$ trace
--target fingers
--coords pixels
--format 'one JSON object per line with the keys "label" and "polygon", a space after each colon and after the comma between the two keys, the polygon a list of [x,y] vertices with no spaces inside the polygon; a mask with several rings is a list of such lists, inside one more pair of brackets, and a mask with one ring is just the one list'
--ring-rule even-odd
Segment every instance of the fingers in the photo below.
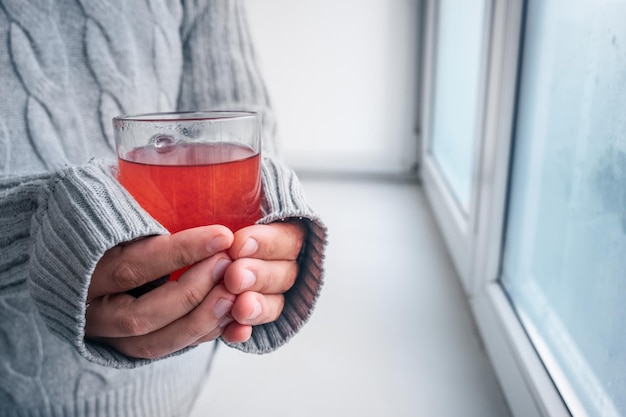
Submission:
{"label": "fingers", "polygon": [[284,297],[281,295],[272,295],[268,296],[252,292],[248,292],[238,296],[232,308],[231,313],[235,321],[226,325],[222,334],[222,338],[226,341],[232,343],[242,343],[248,340],[251,336],[253,326],[269,323],[274,321],[281,315],[284,305]]}
{"label": "fingers", "polygon": [[124,293],[120,293],[94,299],[87,310],[85,332],[88,337],[127,337],[144,335],[158,330],[184,316],[201,304],[209,293],[223,277],[224,272],[231,262],[230,258],[223,252],[194,265],[182,275],[178,281],[169,281],[138,298],[133,297]]}
{"label": "fingers", "polygon": [[240,324],[247,325],[257,325],[269,323],[275,321],[281,315],[284,305],[284,296],[280,294],[270,295],[265,295],[254,292],[246,292],[238,296],[232,308],[231,313],[232,317]]}
{"label": "fingers", "polygon": [[256,225],[241,229],[235,233],[233,244],[227,253],[235,260],[227,269],[224,278],[224,286],[233,294],[237,294],[237,298],[232,308],[231,315],[235,321],[226,326],[222,335],[223,339],[232,343],[244,342],[251,336],[252,326],[269,323],[278,319],[283,311],[285,299],[282,294],[290,289],[294,284],[298,274],[298,265],[296,260],[299,255],[308,230],[304,221],[293,220],[288,222],[279,222],[268,225]]}
{"label": "fingers", "polygon": [[[86,335],[109,345],[129,356],[152,359],[160,357],[189,346],[215,339],[221,335],[226,341],[234,343],[246,342],[251,336],[253,326],[269,323],[278,319],[283,311],[285,300],[283,294],[293,286],[298,274],[297,259],[308,230],[303,220],[245,227],[234,234],[222,226],[209,226],[186,230],[170,236],[156,236],[118,246],[108,251],[97,265],[89,288],[86,327]],[[171,281],[137,298],[123,293],[189,265],[194,265],[176,281]]]}
{"label": "fingers", "polygon": [[247,291],[254,291],[266,294],[280,294],[290,289],[293,285],[296,279],[298,272],[298,264],[294,261],[266,261],[250,258],[243,258],[235,261],[229,266],[224,275],[224,284],[228,290],[234,294],[240,294]]}
{"label": "fingers", "polygon": [[97,265],[94,271],[88,294],[88,302],[99,296],[123,292],[135,288],[159,278],[183,267],[193,264],[230,247],[234,238],[232,232],[224,226],[214,225],[185,230],[172,235],[165,235],[155,236],[132,242],[126,245],[119,245],[107,251]]}
{"label": "fingers", "polygon": [[243,325],[239,323],[235,322],[225,327],[221,337],[227,342],[232,343],[242,343],[247,341],[251,337],[252,333],[252,326],[248,325]]}
{"label": "fingers", "polygon": [[235,233],[233,243],[229,251],[229,255],[234,259],[249,257],[268,260],[293,260],[297,259],[307,232],[307,227],[303,221],[294,220],[285,222],[278,222],[267,225],[257,225],[251,226],[241,229]]}
{"label": "fingers", "polygon": [[[87,336],[113,347],[129,357],[155,359],[189,346],[213,340],[221,335],[227,342],[240,343],[247,341],[252,333],[252,326],[274,322],[281,314],[285,304],[284,296],[279,294],[266,295],[250,291],[235,296],[221,284],[215,285],[219,278],[220,270],[230,262],[226,255],[218,255],[193,266],[177,281],[172,281],[136,299],[126,294],[113,295],[96,300],[87,310]],[[206,278],[212,266],[214,276]]]}
{"label": "fingers", "polygon": [[[242,343],[247,341],[251,337],[252,333],[252,325],[243,325],[239,323],[235,322],[231,322],[223,328],[222,337],[226,342],[233,343]],[[196,341],[195,345],[214,340],[207,337],[205,337]]]}
{"label": "fingers", "polygon": [[[268,296],[252,292],[247,292],[237,297],[232,306],[230,314],[222,323],[223,329],[222,338],[229,343],[242,343],[247,341],[251,337],[253,326],[269,323],[274,321],[281,315],[284,305],[284,297],[281,295],[274,295]],[[213,340],[210,336],[206,336],[197,340],[194,345]]]}
{"label": "fingers", "polygon": [[229,316],[236,297],[229,293],[221,284],[214,288],[200,304],[188,314],[160,329],[146,334],[132,337],[106,338],[96,338],[113,347],[128,356],[133,357],[151,359],[156,359],[189,346],[197,344],[201,341],[213,340],[221,335],[226,325],[233,322]]}

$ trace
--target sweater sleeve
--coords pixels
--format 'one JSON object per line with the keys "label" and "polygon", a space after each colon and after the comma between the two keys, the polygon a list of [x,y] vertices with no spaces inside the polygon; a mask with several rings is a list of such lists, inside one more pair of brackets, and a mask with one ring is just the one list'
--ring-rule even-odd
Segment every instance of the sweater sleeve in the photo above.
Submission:
{"label": "sweater sleeve", "polygon": [[20,286],[25,282],[44,322],[51,332],[69,344],[85,358],[98,364],[120,368],[134,367],[149,361],[131,359],[110,348],[86,341],[84,331],[87,292],[91,276],[97,262],[109,248],[142,236],[168,233],[165,229],[150,217],[119,184],[107,164],[94,162],[82,166],[67,168],[52,173],[0,180],[0,251],[4,258],[0,265],[0,287]]}

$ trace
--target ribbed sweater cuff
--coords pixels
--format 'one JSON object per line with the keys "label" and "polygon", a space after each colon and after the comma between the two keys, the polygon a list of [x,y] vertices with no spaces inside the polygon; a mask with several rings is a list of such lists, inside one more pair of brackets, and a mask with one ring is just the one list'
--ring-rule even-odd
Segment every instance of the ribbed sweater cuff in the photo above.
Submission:
{"label": "ribbed sweater cuff", "polygon": [[274,322],[253,327],[251,339],[244,343],[229,345],[246,352],[261,354],[271,352],[286,343],[298,332],[311,316],[323,284],[323,267],[324,255],[327,239],[327,229],[308,204],[296,174],[291,170],[275,160],[266,158],[263,163],[262,174],[265,201],[264,206],[265,216],[258,222],[264,224],[296,218],[305,221],[308,226],[308,234],[299,261],[299,273],[294,285],[285,295],[285,305],[281,316]]}
{"label": "ribbed sweater cuff", "polygon": [[119,184],[111,173],[110,167],[99,163],[92,163],[79,167],[72,167],[58,172],[44,185],[31,226],[33,246],[29,263],[29,285],[32,296],[48,328],[59,337],[73,345],[78,352],[89,360],[99,364],[121,368],[133,367],[148,361],[130,359],[113,349],[85,342],[84,334],[86,301],[89,281],[97,262],[107,250],[121,243],[143,236],[167,233],[165,229],[150,217]]}

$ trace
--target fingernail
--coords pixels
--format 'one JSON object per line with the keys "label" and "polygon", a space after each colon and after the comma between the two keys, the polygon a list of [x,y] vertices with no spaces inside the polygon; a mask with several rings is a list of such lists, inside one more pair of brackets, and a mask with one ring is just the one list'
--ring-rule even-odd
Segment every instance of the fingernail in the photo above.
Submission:
{"label": "fingernail", "polygon": [[261,304],[257,301],[255,305],[254,309],[250,316],[248,318],[249,320],[253,320],[257,318],[261,313],[262,309]]}
{"label": "fingernail", "polygon": [[228,248],[230,244],[229,239],[225,236],[218,236],[209,241],[207,245],[207,249],[211,254],[216,253],[224,250]]}
{"label": "fingernail", "polygon": [[214,313],[216,318],[221,318],[223,317],[231,311],[233,304],[233,302],[229,300],[222,298],[220,298],[216,303],[214,307]]}
{"label": "fingernail", "polygon": [[213,279],[216,282],[220,281],[223,279],[225,271],[227,268],[232,262],[228,259],[221,258],[223,259],[218,260],[214,268],[212,273]]}
{"label": "fingernail", "polygon": [[258,243],[255,239],[251,238],[249,238],[245,243],[240,251],[239,256],[242,257],[247,257],[253,255],[258,249]]}
{"label": "fingernail", "polygon": [[241,290],[245,290],[251,288],[254,284],[256,282],[256,278],[255,274],[251,271],[246,269],[243,273],[243,276],[241,284]]}

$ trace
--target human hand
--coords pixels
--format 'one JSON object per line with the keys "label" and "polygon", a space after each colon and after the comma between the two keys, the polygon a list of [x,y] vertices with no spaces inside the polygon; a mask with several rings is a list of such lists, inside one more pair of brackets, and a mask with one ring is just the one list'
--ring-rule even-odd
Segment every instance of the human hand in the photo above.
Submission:
{"label": "human hand", "polygon": [[267,225],[255,225],[241,229],[234,234],[234,241],[228,253],[234,262],[226,269],[224,277],[224,286],[232,294],[237,295],[231,310],[231,316],[234,321],[226,326],[222,335],[223,340],[233,343],[245,342],[251,336],[252,326],[268,323],[276,320],[282,312],[285,300],[284,293],[292,287],[298,274],[298,265],[297,260],[307,233],[308,229],[303,221],[294,220],[285,222],[278,222]]}
{"label": "human hand", "polygon": [[[221,281],[231,260],[226,250],[230,248],[234,238],[232,232],[223,226],[207,226],[187,230],[171,235],[154,236],[114,247],[105,253],[96,266],[88,289],[85,333],[87,338],[106,344],[131,357],[152,359],[164,356],[188,346],[215,339],[221,335],[225,325],[232,321],[228,314],[236,296],[225,288]],[[125,292],[158,279],[182,267],[194,264],[176,281],[170,281],[136,298]]]}

